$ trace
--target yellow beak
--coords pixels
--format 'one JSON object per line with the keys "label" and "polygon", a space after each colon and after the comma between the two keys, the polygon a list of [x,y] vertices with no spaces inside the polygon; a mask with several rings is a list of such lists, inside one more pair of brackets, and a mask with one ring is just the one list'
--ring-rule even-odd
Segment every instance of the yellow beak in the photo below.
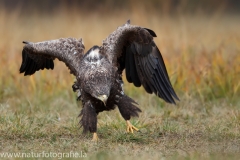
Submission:
{"label": "yellow beak", "polygon": [[106,107],[106,104],[108,97],[107,95],[101,95],[97,97],[97,98],[103,102]]}

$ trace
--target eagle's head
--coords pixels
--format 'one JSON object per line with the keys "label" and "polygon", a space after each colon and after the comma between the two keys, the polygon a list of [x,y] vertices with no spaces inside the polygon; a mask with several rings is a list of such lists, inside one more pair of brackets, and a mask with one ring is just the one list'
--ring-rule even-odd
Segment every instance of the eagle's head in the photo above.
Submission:
{"label": "eagle's head", "polygon": [[106,106],[108,98],[110,94],[111,86],[111,77],[112,67],[108,60],[100,53],[100,49],[98,46],[94,46],[87,52],[84,58],[84,60],[87,67],[88,65],[89,70],[84,75],[85,79],[84,80],[84,85],[85,91],[89,93],[91,96],[103,102],[105,106]]}
{"label": "eagle's head", "polygon": [[110,94],[111,86],[111,81],[109,77],[105,74],[100,71],[96,74],[95,72],[95,76],[89,80],[86,86],[88,89],[88,93],[93,97],[103,102],[105,106],[107,105],[107,101]]}

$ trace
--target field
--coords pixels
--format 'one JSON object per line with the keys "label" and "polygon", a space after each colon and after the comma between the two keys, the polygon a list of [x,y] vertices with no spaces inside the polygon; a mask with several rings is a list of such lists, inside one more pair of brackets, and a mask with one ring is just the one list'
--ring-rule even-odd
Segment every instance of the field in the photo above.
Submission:
{"label": "field", "polygon": [[[51,15],[34,12],[27,16],[16,10],[9,12],[0,6],[0,33],[1,37],[0,50],[1,55],[0,60],[0,154],[7,153],[36,153],[49,152],[58,153],[59,157],[55,157],[55,159],[61,158],[60,153],[78,152],[86,155],[82,159],[133,159],[143,160],[150,159],[238,159],[240,155],[240,64],[240,23],[238,15],[230,15],[217,12],[209,15],[200,14],[181,14],[173,16],[156,12],[138,12],[137,8],[133,8],[133,12],[127,12],[115,11],[110,14],[105,12],[97,13],[80,13],[75,9],[70,11],[64,9],[54,11]],[[81,109],[81,103],[76,102],[76,94],[72,92],[71,85],[75,80],[63,63],[56,61],[54,71],[41,71],[32,76],[25,77],[19,74],[19,69],[21,62],[21,50],[23,46],[22,41],[26,40],[35,42],[66,37],[83,38],[86,50],[95,45],[101,45],[102,40],[118,27],[126,22],[130,17],[131,23],[149,28],[155,31],[158,37],[154,40],[162,53],[172,83],[181,101],[174,105],[167,104],[154,95],[148,95],[143,88],[137,88],[125,81],[125,90],[127,94],[138,102],[142,112],[139,118],[130,119],[132,123],[141,130],[132,134],[127,134],[125,122],[117,109],[113,111],[101,113],[98,117],[98,132],[100,139],[98,143],[91,142],[91,134],[83,135],[78,123],[79,121],[78,115]]]}

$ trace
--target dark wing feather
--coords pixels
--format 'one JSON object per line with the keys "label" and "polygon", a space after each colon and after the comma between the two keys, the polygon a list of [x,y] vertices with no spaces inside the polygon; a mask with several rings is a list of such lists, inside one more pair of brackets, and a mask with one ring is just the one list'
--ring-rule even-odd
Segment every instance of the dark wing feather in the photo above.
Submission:
{"label": "dark wing feather", "polygon": [[147,28],[143,28],[146,29],[153,37],[157,37],[157,36],[153,30]]}
{"label": "dark wing feather", "polygon": [[79,63],[78,63],[83,56],[84,54],[84,46],[81,39],[78,40],[74,38],[61,38],[61,39],[46,41],[42,42],[34,43],[24,41],[22,42],[26,44],[24,47],[22,51],[22,63],[20,69],[20,73],[24,73],[25,76],[34,74],[37,71],[45,69],[54,69],[54,64],[53,59],[57,58],[65,63],[73,74],[76,75],[76,70],[78,67]]}
{"label": "dark wing feather", "polygon": [[153,40],[153,37],[157,37],[156,36],[155,32],[150,29],[144,28],[137,26],[129,25],[131,24],[127,23],[120,27],[106,38],[103,42],[102,50],[107,54],[109,61],[115,66],[119,68],[117,69],[120,75],[125,68],[127,81],[134,84],[137,88],[142,85],[149,94],[154,93],[163,99],[167,102],[171,103],[175,103],[174,98],[179,100],[170,82],[169,78],[163,59],[159,50]]}
{"label": "dark wing feather", "polygon": [[28,54],[27,50],[23,49],[22,54],[22,64],[20,68],[20,73],[24,73],[25,77],[27,75],[31,75],[35,73],[35,72],[40,70],[41,69],[43,70],[44,68],[49,69],[54,69],[54,66],[53,59],[50,59],[45,57],[41,55],[35,56],[37,55],[34,55]]}
{"label": "dark wing feather", "polygon": [[126,69],[126,77],[128,81],[128,82],[133,83],[134,83],[135,86],[140,87],[141,85],[141,83],[138,77],[137,72],[137,68],[136,70],[134,55],[130,47],[127,47],[126,52],[125,63],[126,67],[125,65]]}

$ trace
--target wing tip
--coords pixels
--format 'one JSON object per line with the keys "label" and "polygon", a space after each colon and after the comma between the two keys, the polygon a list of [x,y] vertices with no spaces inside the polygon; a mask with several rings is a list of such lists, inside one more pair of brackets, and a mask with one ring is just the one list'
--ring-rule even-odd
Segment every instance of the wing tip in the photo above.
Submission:
{"label": "wing tip", "polygon": [[22,43],[27,44],[32,44],[32,42],[26,41],[22,41]]}
{"label": "wing tip", "polygon": [[[175,95],[171,95],[173,96],[171,101],[169,103],[176,105],[176,104],[175,100],[180,101],[180,100],[176,94]],[[173,99],[173,97],[174,97],[174,98]]]}
{"label": "wing tip", "polygon": [[152,30],[148,28],[143,28],[145,29],[152,35],[150,36],[157,37],[156,33]]}

